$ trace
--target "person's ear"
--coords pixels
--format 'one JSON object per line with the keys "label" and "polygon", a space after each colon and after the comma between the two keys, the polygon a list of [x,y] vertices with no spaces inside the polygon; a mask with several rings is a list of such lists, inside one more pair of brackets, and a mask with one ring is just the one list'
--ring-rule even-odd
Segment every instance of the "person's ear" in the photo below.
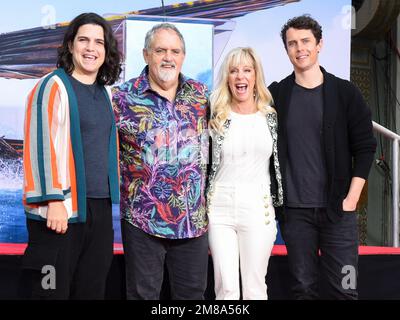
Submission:
{"label": "person's ear", "polygon": [[144,61],[145,59],[146,64],[148,64],[148,53],[146,49],[145,48],[142,50]]}
{"label": "person's ear", "polygon": [[317,45],[318,49],[318,54],[320,52],[323,46],[323,40],[322,37]]}
{"label": "person's ear", "polygon": [[70,42],[72,41],[68,42],[68,48],[70,53],[72,54],[73,46],[72,42]]}

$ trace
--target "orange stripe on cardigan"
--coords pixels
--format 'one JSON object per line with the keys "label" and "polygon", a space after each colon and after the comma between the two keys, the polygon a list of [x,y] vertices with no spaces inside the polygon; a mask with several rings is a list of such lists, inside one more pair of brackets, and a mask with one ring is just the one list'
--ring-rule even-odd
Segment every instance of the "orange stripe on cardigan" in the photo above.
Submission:
{"label": "orange stripe on cardigan", "polygon": [[52,139],[53,134],[53,130],[57,130],[57,123],[53,123],[53,115],[54,109],[58,109],[57,103],[56,102],[59,85],[55,82],[51,88],[48,105],[48,114],[49,128],[50,150],[51,162],[52,182],[53,188],[62,189],[61,183],[59,181],[58,177],[57,160],[54,148],[53,137]]}
{"label": "orange stripe on cardigan", "polygon": [[24,176],[25,191],[28,192],[35,190],[34,180],[32,172],[30,148],[30,137],[31,117],[33,98],[38,87],[39,83],[38,82],[30,93],[28,97],[28,102],[26,110],[25,126],[24,139],[25,139],[24,143],[23,154]]}
{"label": "orange stripe on cardigan", "polygon": [[75,212],[78,210],[78,200],[77,193],[76,176],[74,158],[71,141],[70,139],[68,140],[69,144],[69,170],[70,174],[71,190],[72,207],[72,211]]}

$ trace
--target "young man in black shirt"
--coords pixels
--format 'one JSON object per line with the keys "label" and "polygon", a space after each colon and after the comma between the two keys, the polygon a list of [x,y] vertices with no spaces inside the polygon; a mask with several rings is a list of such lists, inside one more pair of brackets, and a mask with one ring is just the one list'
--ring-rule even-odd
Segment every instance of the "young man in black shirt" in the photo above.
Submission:
{"label": "young man in black shirt", "polygon": [[318,57],[323,44],[321,25],[307,14],[289,20],[282,28],[281,34],[289,59],[293,66],[294,72],[278,83],[272,83],[269,88],[273,96],[279,120],[278,131],[278,146],[284,186],[284,208],[278,215],[282,232],[288,251],[289,268],[294,279],[292,290],[295,299],[315,299],[319,297],[318,280],[322,275],[327,281],[327,299],[357,299],[356,279],[358,259],[358,235],[356,207],[371,166],[376,147],[376,142],[372,130],[371,114],[358,89],[351,82],[338,78],[319,66]]}

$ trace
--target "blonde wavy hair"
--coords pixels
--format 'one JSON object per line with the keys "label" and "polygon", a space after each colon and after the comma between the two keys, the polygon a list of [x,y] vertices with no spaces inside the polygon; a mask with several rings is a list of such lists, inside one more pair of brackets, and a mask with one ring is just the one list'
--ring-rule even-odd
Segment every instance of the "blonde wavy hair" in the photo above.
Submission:
{"label": "blonde wavy hair", "polygon": [[263,69],[261,62],[254,50],[249,47],[238,47],[231,50],[226,56],[220,68],[217,79],[216,87],[213,91],[210,97],[211,113],[211,119],[209,123],[210,129],[221,132],[223,124],[225,123],[231,110],[232,96],[228,83],[228,77],[231,68],[241,65],[248,65],[253,67],[255,71],[255,100],[257,109],[264,114],[277,111],[272,107],[273,103],[272,96],[265,84]]}

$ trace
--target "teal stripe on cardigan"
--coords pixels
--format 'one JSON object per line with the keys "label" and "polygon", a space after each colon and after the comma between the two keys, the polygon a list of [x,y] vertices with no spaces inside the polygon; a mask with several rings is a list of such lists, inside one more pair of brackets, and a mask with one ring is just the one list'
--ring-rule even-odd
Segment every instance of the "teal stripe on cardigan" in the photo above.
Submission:
{"label": "teal stripe on cardigan", "polygon": [[70,198],[71,188],[66,189],[68,190],[63,190],[63,195],[57,194],[53,194],[44,196],[30,197],[26,197],[26,203],[30,204],[31,203],[37,203],[52,200],[63,200],[67,199],[64,197],[68,194],[68,196],[67,198]]}
{"label": "teal stripe on cardigan", "polygon": [[44,91],[48,82],[52,75],[53,74],[49,74],[43,81],[40,86],[40,87],[37,99],[37,155],[39,175],[40,180],[41,192],[42,196],[37,197],[37,201],[41,202],[42,201],[46,201],[47,196],[46,193],[45,169],[44,166],[43,134],[42,111],[42,106]]}
{"label": "teal stripe on cardigan", "polygon": [[47,201],[57,200],[61,200],[61,201],[65,200],[64,196],[60,194],[52,194],[54,195],[49,195],[34,197],[28,197],[26,198],[26,202],[27,204],[44,202]]}
{"label": "teal stripe on cardigan", "polygon": [[[108,157],[109,167],[109,179],[111,198],[112,203],[117,204],[119,203],[120,195],[119,187],[118,168],[119,165],[118,160],[117,147],[116,126],[115,121],[113,120],[112,125],[110,136]],[[113,111],[109,96],[105,88],[103,86],[103,92],[106,96],[109,107],[112,117],[114,120],[114,114]]]}
{"label": "teal stripe on cardigan", "polygon": [[80,120],[77,99],[71,84],[65,71],[61,67],[53,72],[60,77],[67,90],[69,104],[70,124],[71,141],[75,163],[75,172],[77,192],[78,202],[78,222],[86,222],[86,183],[83,150],[80,128]]}

